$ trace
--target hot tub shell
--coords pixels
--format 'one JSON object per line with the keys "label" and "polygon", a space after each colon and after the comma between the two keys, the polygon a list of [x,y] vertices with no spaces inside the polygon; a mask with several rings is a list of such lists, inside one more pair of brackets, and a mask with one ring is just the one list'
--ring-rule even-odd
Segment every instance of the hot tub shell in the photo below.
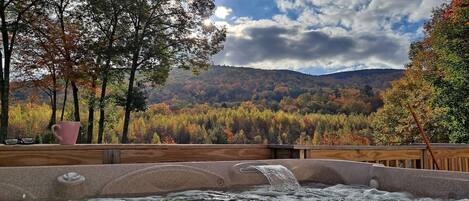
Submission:
{"label": "hot tub shell", "polygon": [[[278,159],[276,160],[240,161],[195,162],[131,164],[95,165],[67,166],[10,167],[0,168],[0,201],[21,200],[61,200],[103,197],[114,197],[145,196],[171,192],[195,189],[217,189],[222,190],[245,186],[259,185],[268,183],[265,177],[258,172],[241,170],[253,165],[282,165],[291,170],[299,182],[315,182],[329,184],[345,184],[370,185],[381,190],[396,192],[409,192],[416,196],[459,199],[469,197],[469,173],[396,168],[385,167],[375,164],[338,160],[316,159]],[[65,181],[59,177],[70,172],[75,172],[81,175],[83,179],[74,181]]]}

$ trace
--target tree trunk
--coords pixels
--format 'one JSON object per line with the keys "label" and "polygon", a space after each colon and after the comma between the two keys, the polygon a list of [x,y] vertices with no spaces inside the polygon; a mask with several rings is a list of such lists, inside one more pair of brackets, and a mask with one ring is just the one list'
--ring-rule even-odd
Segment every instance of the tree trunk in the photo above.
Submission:
{"label": "tree trunk", "polygon": [[[7,139],[8,135],[9,111],[9,79],[10,57],[8,52],[6,55],[5,53],[4,64],[3,73],[2,77],[3,77],[1,84],[1,110],[0,131],[0,139],[2,143],[4,141],[3,140]],[[7,52],[9,51],[4,51]]]}
{"label": "tree trunk", "polygon": [[[4,87],[3,70],[3,66],[4,68],[3,62],[0,62],[0,100],[3,96],[4,92]],[[4,141],[7,137],[2,131],[1,125],[0,126],[0,143],[3,143]],[[1,124],[1,120],[3,117],[2,113],[4,112],[0,111],[0,124]],[[0,58],[3,58],[3,54],[0,50]],[[3,100],[2,102],[0,104],[3,104]],[[1,105],[0,107],[1,109]]]}
{"label": "tree trunk", "polygon": [[99,102],[100,114],[98,133],[98,143],[102,143],[104,130],[105,118],[105,108],[106,92],[108,80],[109,73],[111,66],[111,62],[112,56],[111,52],[113,49],[114,35],[115,33],[118,20],[117,21],[118,16],[116,13],[114,16],[114,21],[113,28],[111,32],[110,39],[108,40],[107,53],[106,51],[107,56],[105,66],[102,73],[102,80],[101,93]]}
{"label": "tree trunk", "polygon": [[57,85],[55,75],[55,71],[52,76],[53,76],[53,81],[52,85],[53,85],[51,101],[51,108],[52,112],[51,117],[49,124],[47,128],[49,129],[53,125],[56,123],[57,99]]}
{"label": "tree trunk", "polygon": [[[79,122],[80,122],[79,98],[78,95],[78,88],[75,82],[73,81],[71,81],[72,90],[74,106],[74,121]],[[83,142],[84,138],[81,132],[81,125],[80,127],[79,135],[78,140],[79,143]]]}
{"label": "tree trunk", "polygon": [[93,135],[94,119],[94,115],[95,97],[95,91],[94,91],[96,87],[96,79],[93,75],[92,82],[92,91],[89,102],[88,120],[87,137],[86,143],[90,144],[92,143]]}
{"label": "tree trunk", "polygon": [[137,65],[138,59],[138,53],[141,51],[136,51],[133,56],[132,65],[129,81],[127,95],[126,99],[125,112],[123,129],[123,133],[121,142],[124,143],[128,143],[128,130],[130,119],[130,115],[132,108],[133,92],[133,88],[135,76],[138,64]]}
{"label": "tree trunk", "polygon": [[107,84],[107,79],[103,79],[102,81],[101,94],[99,104],[100,115],[99,119],[98,137],[98,143],[101,144],[103,140],[104,127],[105,121],[105,100]]}
{"label": "tree trunk", "polygon": [[105,118],[105,108],[106,92],[108,80],[108,72],[110,65],[110,57],[106,62],[105,71],[104,69],[102,80],[101,93],[99,102],[100,116],[99,120],[98,137],[98,142],[99,144],[102,143],[104,130]]}
{"label": "tree trunk", "polygon": [[73,95],[74,109],[74,120],[79,122],[80,120],[79,100],[78,93],[78,88],[75,82],[73,81],[71,82]]}
{"label": "tree trunk", "polygon": [[65,85],[64,94],[63,105],[61,113],[60,121],[63,121],[64,119],[64,112],[66,105],[68,90],[68,86],[69,82],[67,79]]}
{"label": "tree trunk", "polygon": [[2,79],[1,88],[1,99],[2,103],[1,107],[1,111],[0,132],[0,138],[1,142],[6,139],[8,138],[8,132],[9,104],[10,78],[10,58],[6,57],[5,58],[5,64],[4,71],[2,76],[5,77]]}
{"label": "tree trunk", "polygon": [[0,58],[4,62],[0,61],[1,65],[0,72],[1,76],[0,81],[0,97],[1,101],[0,133],[0,142],[3,142],[8,136],[8,131],[9,109],[9,96],[10,64],[11,54],[10,50],[11,48],[9,32],[7,25],[5,8],[3,4],[0,9],[1,28],[3,51]]}
{"label": "tree trunk", "polygon": [[52,112],[49,124],[47,128],[51,128],[52,125],[56,124],[56,112],[57,114],[56,110],[57,112],[56,99],[55,101],[56,97],[55,92],[52,93],[54,93],[51,101],[51,110]]}

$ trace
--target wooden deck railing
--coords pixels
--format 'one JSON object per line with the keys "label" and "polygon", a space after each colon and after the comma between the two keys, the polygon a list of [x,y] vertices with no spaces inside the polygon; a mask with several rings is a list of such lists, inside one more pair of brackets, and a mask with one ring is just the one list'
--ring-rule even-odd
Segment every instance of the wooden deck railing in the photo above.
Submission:
{"label": "wooden deck railing", "polygon": [[166,145],[137,144],[117,145],[103,145],[92,144],[88,145],[13,145],[15,146],[0,145],[0,166],[32,166],[55,165],[81,165],[104,164],[131,163],[177,162],[190,161],[210,161],[233,160],[259,160],[271,158],[271,149],[266,145]]}
{"label": "wooden deck railing", "polygon": [[[377,163],[392,167],[427,169],[435,169],[432,159],[426,149],[425,145],[388,146],[312,146],[292,145],[288,146],[282,145],[274,145],[270,148],[276,148],[278,158],[291,158],[291,156],[297,156],[296,158],[336,159],[350,160],[355,161]],[[433,144],[432,146],[436,161],[441,170],[469,172],[469,145],[461,144]]]}
{"label": "wooden deck railing", "polygon": [[[431,158],[423,145],[391,146],[314,146],[292,145],[160,145],[131,144],[127,145],[75,145],[71,146],[51,145],[16,145],[12,146],[0,145],[0,166],[30,166],[53,165],[79,165],[102,164],[131,163],[171,162],[182,161],[200,161],[255,160],[289,158],[305,159],[309,158],[324,159],[339,159],[365,162],[380,163],[386,166],[407,168],[428,169],[434,169]],[[432,144],[433,150],[439,167],[444,170],[469,172],[469,145],[455,144]]]}

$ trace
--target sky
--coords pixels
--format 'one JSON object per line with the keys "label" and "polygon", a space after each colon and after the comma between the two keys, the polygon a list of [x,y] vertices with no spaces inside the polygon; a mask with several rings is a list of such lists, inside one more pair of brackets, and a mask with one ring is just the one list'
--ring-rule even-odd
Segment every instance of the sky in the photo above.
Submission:
{"label": "sky", "polygon": [[448,1],[442,0],[215,0],[217,7],[214,15],[211,19],[216,26],[225,26],[227,30],[227,39],[224,44],[224,50],[213,57],[213,64],[249,67],[264,69],[287,69],[315,75],[354,70],[380,68],[404,68],[405,64],[409,62],[408,57],[409,46],[411,42],[421,39],[424,35],[423,24],[431,18],[432,9]]}

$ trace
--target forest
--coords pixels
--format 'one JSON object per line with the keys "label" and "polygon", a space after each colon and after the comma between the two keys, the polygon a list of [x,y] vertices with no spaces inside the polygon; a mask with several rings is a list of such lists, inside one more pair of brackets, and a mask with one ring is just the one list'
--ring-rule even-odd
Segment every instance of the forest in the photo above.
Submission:
{"label": "forest", "polygon": [[[119,82],[124,79],[129,81],[123,87],[123,92],[118,99],[124,110],[124,120],[121,142],[127,143],[130,119],[132,111],[139,110],[140,83],[144,80],[153,84],[163,84],[172,68],[179,68],[196,72],[207,68],[210,64],[209,58],[223,48],[222,43],[225,39],[226,30],[215,26],[207,19],[214,13],[215,5],[214,0],[186,1],[178,1],[166,0],[162,1],[92,0],[83,1],[77,0],[17,0],[4,2],[0,5],[2,56],[4,60],[1,64],[0,94],[1,98],[0,141],[10,137],[10,110],[10,106],[16,106],[10,99],[10,94],[17,87],[32,87],[21,85],[30,84],[41,89],[50,98],[51,116],[47,128],[56,123],[58,116],[57,112],[59,103],[58,94],[63,90],[63,108],[69,99],[73,102],[73,121],[81,122],[82,118],[82,99],[86,100],[89,125],[83,126],[82,131],[87,133],[86,142],[90,143],[93,138],[94,118],[95,109],[99,110],[98,133],[98,142],[102,141],[106,120],[106,112],[105,107],[110,105],[108,91],[113,82]],[[71,89],[71,97],[67,98]],[[62,112],[59,120],[63,120]]]}
{"label": "forest", "polygon": [[[148,39],[138,31],[122,31],[135,25],[131,21],[132,17],[143,18],[137,12],[164,13],[174,5],[166,5],[164,0],[149,6],[147,1],[133,5],[114,4],[117,1],[85,1],[81,4],[74,4],[72,0],[51,1],[23,1],[14,7],[1,9],[14,9],[25,26],[17,27],[18,39],[9,55],[18,67],[10,75],[21,77],[9,82],[9,71],[2,70],[2,115],[0,139],[16,137],[34,137],[38,143],[55,143],[49,127],[59,120],[81,121],[79,143],[201,143],[216,144],[239,143],[336,145],[405,144],[422,142],[414,121],[409,111],[409,106],[415,110],[432,142],[469,143],[469,90],[468,37],[469,1],[455,0],[435,10],[432,18],[425,26],[425,36],[411,45],[409,55],[410,61],[405,70],[367,70],[319,76],[312,76],[290,71],[273,71],[221,66],[209,67],[208,58],[222,49],[225,30],[204,25],[204,17],[213,14],[213,0],[191,1],[194,5],[175,7],[188,14],[181,16],[182,27],[173,28],[169,20],[167,29],[160,27],[161,20],[146,19],[152,31],[168,38],[162,41],[157,37]],[[70,12],[67,6],[83,7],[80,14]],[[172,46],[182,38],[174,36],[180,32],[186,33],[188,38]],[[97,29],[83,29],[83,21],[88,22]],[[199,39],[192,41],[191,30],[197,30]],[[47,23],[37,23],[38,16]],[[53,31],[49,26],[62,28]],[[37,10],[44,9],[47,15]]]}
{"label": "forest", "polygon": [[[250,102],[245,102],[238,107],[232,108],[217,108],[207,105],[200,105],[175,111],[170,109],[166,104],[154,104],[145,111],[133,113],[131,122],[129,126],[129,143],[162,143],[169,144],[173,143],[184,144],[194,143],[199,144],[225,144],[230,143],[235,144],[239,143],[292,144],[371,144],[372,135],[369,121],[371,117],[360,114],[353,115],[303,114],[279,111],[275,112],[271,110],[260,110]],[[43,129],[47,126],[50,113],[49,107],[45,104],[23,104],[12,107],[11,132],[19,134],[28,133],[31,137],[35,136],[38,142],[45,143],[54,142],[51,132]],[[123,112],[120,108],[109,112],[108,122],[103,139],[103,143],[119,143],[123,122]],[[92,142],[98,141],[96,135]],[[81,122],[86,125],[87,121]],[[71,114],[67,112],[66,116]]]}
{"label": "forest", "polygon": [[381,91],[387,88],[391,85],[391,81],[399,79],[403,75],[403,70],[395,69],[373,69],[345,72],[319,76],[309,75],[298,72],[286,70],[265,70],[241,67],[219,66],[212,66],[207,70],[195,75],[187,71],[175,70],[171,72],[167,80],[163,86],[154,88],[154,87],[146,89],[149,104],[160,103],[164,102],[173,105],[202,104],[206,103],[213,104],[239,105],[240,102],[247,101],[252,101],[258,103],[262,103],[273,110],[277,110],[279,104],[284,97],[297,98],[302,95],[307,96],[326,97],[333,92],[336,96],[340,95],[342,89],[349,89],[368,90],[369,96],[373,96],[377,92]]}

